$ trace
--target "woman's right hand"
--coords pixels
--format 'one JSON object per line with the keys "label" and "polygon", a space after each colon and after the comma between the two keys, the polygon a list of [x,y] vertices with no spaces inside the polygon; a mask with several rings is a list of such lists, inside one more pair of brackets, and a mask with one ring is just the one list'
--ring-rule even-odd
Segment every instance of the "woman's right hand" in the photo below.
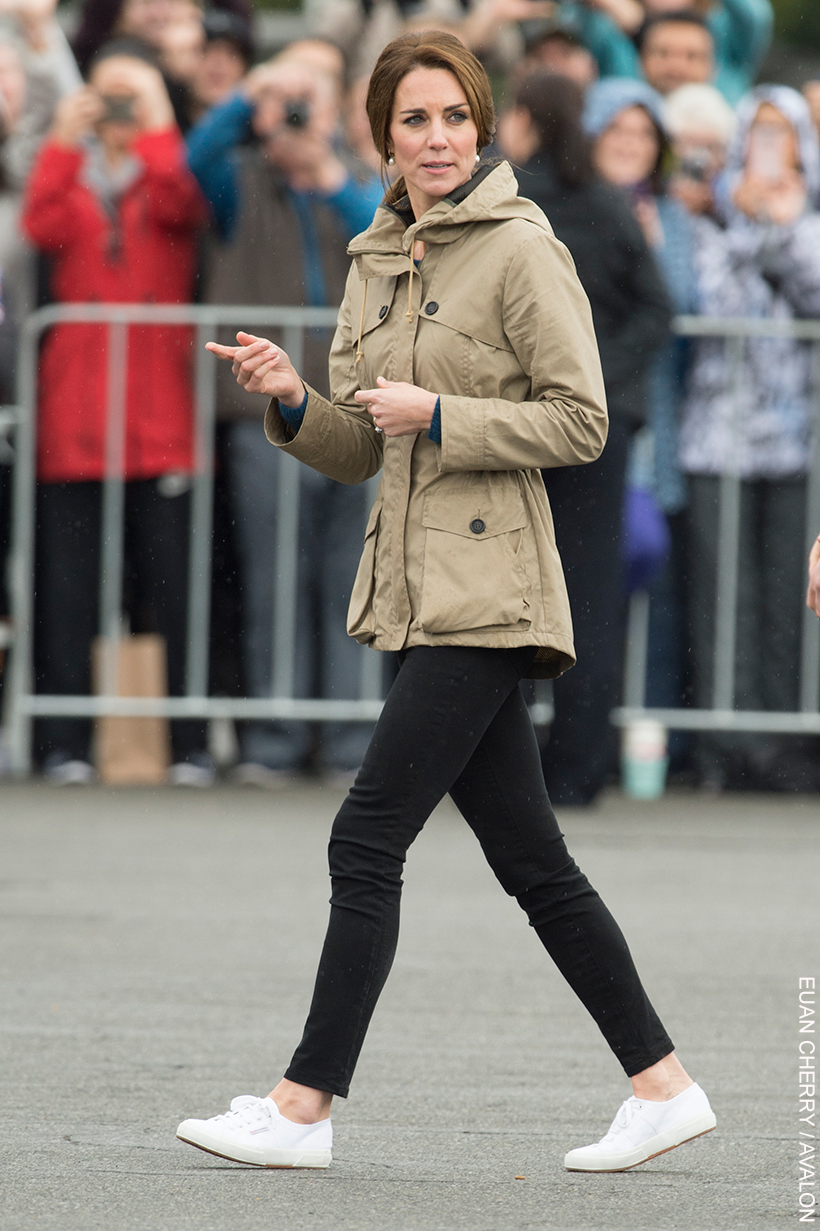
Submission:
{"label": "woman's right hand", "polygon": [[51,139],[57,143],[67,147],[75,147],[92,130],[93,126],[102,114],[103,106],[98,93],[87,84],[61,100],[56,107],[53,125],[51,131]]}
{"label": "woman's right hand", "polygon": [[207,343],[207,349],[221,359],[230,361],[238,383],[250,393],[258,393],[281,400],[287,406],[296,408],[302,403],[305,393],[304,385],[291,363],[285,351],[268,340],[239,331],[236,336],[239,344],[236,348],[212,342]]}

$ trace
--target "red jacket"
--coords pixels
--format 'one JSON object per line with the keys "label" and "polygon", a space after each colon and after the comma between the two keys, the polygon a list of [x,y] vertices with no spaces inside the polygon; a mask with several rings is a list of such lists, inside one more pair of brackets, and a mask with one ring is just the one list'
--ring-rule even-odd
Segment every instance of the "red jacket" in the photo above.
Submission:
{"label": "red jacket", "polygon": [[[182,137],[175,128],[141,135],[132,150],[142,163],[142,172],[119,200],[116,226],[92,190],[83,181],[84,151],[47,142],[41,150],[29,179],[22,225],[35,244],[52,257],[52,292],[57,302],[187,303],[192,299],[197,232],[205,217],[204,201],[186,163]],[[95,324],[62,324],[49,330],[41,350],[38,428],[38,478],[45,481],[90,480],[103,477],[107,367],[107,327]],[[132,326],[128,331],[126,470],[127,478],[149,478],[171,470],[192,469],[192,329],[178,326]]]}

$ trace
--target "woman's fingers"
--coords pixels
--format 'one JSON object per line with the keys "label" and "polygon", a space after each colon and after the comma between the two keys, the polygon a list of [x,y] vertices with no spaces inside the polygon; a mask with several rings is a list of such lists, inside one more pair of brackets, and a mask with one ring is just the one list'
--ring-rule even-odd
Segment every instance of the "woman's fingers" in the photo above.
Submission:
{"label": "woman's fingers", "polygon": [[256,353],[241,362],[237,358],[234,362],[234,371],[240,383],[244,384],[264,366],[269,370],[272,366],[279,365],[279,355],[275,351],[272,355],[269,349],[260,353]]}
{"label": "woman's fingers", "polygon": [[258,338],[243,332],[238,332],[236,336],[240,346],[227,346],[214,342],[206,342],[206,348],[220,358],[233,360],[237,358],[240,363],[251,354],[260,353],[268,348],[277,349],[268,339]]}
{"label": "woman's fingers", "polygon": [[278,360],[270,360],[251,371],[242,371],[237,378],[238,382],[250,392],[257,392],[266,375],[272,370],[278,366]]}
{"label": "woman's fingers", "polygon": [[233,360],[239,348],[237,347],[230,347],[219,344],[215,342],[208,342],[205,347],[219,358],[229,360]]}

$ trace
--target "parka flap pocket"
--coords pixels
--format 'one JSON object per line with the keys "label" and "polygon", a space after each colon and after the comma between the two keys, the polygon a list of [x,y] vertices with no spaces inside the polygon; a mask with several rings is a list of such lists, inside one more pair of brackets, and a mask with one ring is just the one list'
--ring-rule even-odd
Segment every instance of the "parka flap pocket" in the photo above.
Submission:
{"label": "parka flap pocket", "polygon": [[444,493],[427,495],[425,502],[423,520],[424,527],[461,535],[473,540],[486,539],[525,528],[529,521],[522,497],[519,492],[506,490],[500,500],[483,498],[486,494],[476,493],[474,500],[464,496],[455,497]]}
{"label": "parka flap pocket", "polygon": [[431,288],[431,297],[422,303],[419,315],[421,321],[427,320],[440,325],[492,348],[514,353],[514,349],[505,333],[500,319],[496,320],[487,314],[483,305],[478,305],[472,310],[462,301],[451,304],[435,302],[435,290]]}
{"label": "parka flap pocket", "polygon": [[[381,278],[377,279],[369,279],[367,283],[362,285],[362,295],[366,284],[367,294],[364,317],[362,324],[362,334],[363,338],[381,326],[387,318],[393,300],[396,283],[396,278]],[[361,311],[361,300],[358,307],[354,308],[351,318],[352,327],[358,333],[358,322]]]}
{"label": "parka flap pocket", "polygon": [[507,483],[497,492],[489,485],[480,484],[472,491],[429,493],[426,499],[423,521],[426,530],[422,590],[419,621],[425,631],[436,634],[492,627],[528,627],[530,585],[519,556],[528,519],[520,491]]}

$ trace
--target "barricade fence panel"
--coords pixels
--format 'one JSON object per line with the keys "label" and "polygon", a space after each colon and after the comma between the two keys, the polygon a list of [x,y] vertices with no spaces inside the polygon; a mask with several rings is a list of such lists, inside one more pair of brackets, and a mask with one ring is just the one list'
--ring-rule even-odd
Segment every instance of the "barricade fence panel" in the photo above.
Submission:
{"label": "barricade fence panel", "polygon": [[[808,608],[803,608],[800,663],[800,709],[793,712],[745,710],[735,708],[742,478],[739,467],[720,474],[717,526],[717,563],[715,583],[713,692],[711,708],[653,708],[645,705],[649,628],[649,599],[646,593],[634,594],[630,604],[623,706],[613,711],[612,720],[618,727],[651,718],[671,729],[773,733],[820,734],[820,622]],[[804,527],[795,527],[795,534],[802,534],[805,560],[820,528],[820,321],[683,316],[676,319],[674,328],[681,338],[723,338],[726,350],[727,385],[732,394],[734,431],[738,431],[742,414],[742,374],[747,341],[756,338],[791,338],[804,342],[812,348],[812,378],[809,470],[806,476],[806,518]]]}
{"label": "barricade fence panel", "polygon": [[[28,318],[22,332],[16,407],[2,407],[3,430],[14,439],[13,531],[9,575],[12,605],[13,645],[4,694],[5,728],[13,770],[22,775],[31,769],[32,723],[35,717],[160,716],[170,718],[274,719],[316,721],[375,721],[382,707],[382,656],[362,648],[358,696],[347,699],[294,697],[297,632],[297,583],[300,483],[298,462],[280,453],[275,538],[277,577],[271,608],[272,678],[269,697],[208,696],[217,359],[204,348],[218,327],[282,330],[285,348],[299,370],[305,329],[335,329],[337,309],[281,306],[66,304],[45,307]],[[42,336],[53,324],[98,322],[107,326],[107,408],[100,545],[99,626],[105,637],[99,696],[37,695],[34,688],[33,647],[38,359]],[[126,383],[130,325],[192,325],[195,423],[189,530],[185,696],[119,697],[117,642],[121,632],[124,554]],[[646,594],[634,595],[630,608],[624,702],[611,716],[616,726],[649,717],[677,729],[820,733],[820,621],[806,610],[802,633],[800,710],[795,713],[742,711],[734,707],[741,476],[728,472],[720,478],[713,701],[710,709],[659,709],[645,706],[649,608]],[[745,346],[748,338],[793,337],[812,344],[814,359],[814,414],[805,535],[807,552],[820,526],[820,451],[817,426],[820,397],[820,321],[801,321],[681,317],[674,323],[680,336],[724,338],[737,415]],[[538,684],[531,709],[535,722],[548,723],[552,716],[551,686]],[[378,478],[369,481],[371,504]]]}

